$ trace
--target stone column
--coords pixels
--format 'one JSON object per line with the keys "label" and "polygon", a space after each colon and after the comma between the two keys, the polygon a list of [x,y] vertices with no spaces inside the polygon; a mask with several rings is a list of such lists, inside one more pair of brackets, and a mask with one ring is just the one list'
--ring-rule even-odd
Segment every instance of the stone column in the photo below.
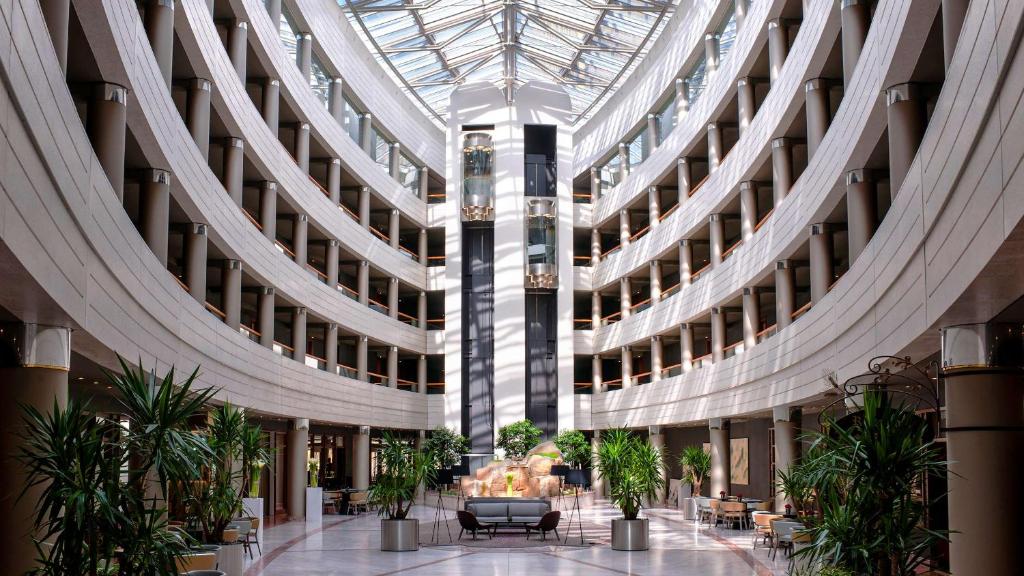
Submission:
{"label": "stone column", "polygon": [[833,240],[832,233],[827,223],[811,224],[809,245],[810,259],[810,277],[811,299],[814,304],[818,302],[826,295],[833,280],[834,273]]}
{"label": "stone column", "polygon": [[677,121],[683,117],[689,110],[689,84],[687,80],[683,78],[677,78],[674,83],[675,91],[675,113]]}
{"label": "stone column", "polygon": [[[604,484],[603,479],[599,473],[596,465],[591,467],[591,485],[595,497],[600,497],[604,496]],[[594,429],[591,441],[591,458],[592,462],[597,462],[598,458],[599,448],[601,441],[600,437],[601,433],[600,430]]]}
{"label": "stone column", "polygon": [[942,0],[941,7],[944,57],[945,67],[949,68],[962,28],[968,8],[969,0]]}
{"label": "stone column", "polygon": [[[656,426],[650,426],[648,430],[648,440],[651,446],[661,453],[664,461],[665,443],[665,437],[662,433],[660,427]],[[667,491],[669,473],[666,465],[663,469],[664,483],[663,487],[657,491],[655,499],[657,504],[662,506],[664,505]]]}
{"label": "stone column", "polygon": [[9,574],[22,574],[39,567],[35,561],[37,553],[31,538],[33,534],[33,507],[42,494],[42,486],[30,486],[26,488],[27,470],[20,460],[13,457],[25,444],[22,406],[28,406],[48,415],[56,404],[61,410],[66,407],[68,399],[68,374],[70,367],[70,328],[33,324],[9,324],[4,327],[4,340],[10,337],[11,357],[0,370],[0,379],[3,383],[3,400],[0,404],[0,418],[5,424],[0,431],[0,453],[7,455],[0,459],[0,531],[5,543],[4,566]]}
{"label": "stone column", "polygon": [[279,124],[279,99],[280,83],[278,79],[268,78],[264,82],[262,96],[262,116],[274,137],[277,137]]}
{"label": "stone column", "polygon": [[624,248],[629,245],[631,236],[630,215],[629,210],[624,208],[619,211],[619,227],[620,245]]}
{"label": "stone column", "polygon": [[[777,472],[788,472],[789,468],[796,462],[799,454],[799,448],[797,442],[797,425],[794,421],[792,410],[787,406],[780,406],[773,409],[775,451],[775,467]],[[786,503],[792,504],[792,500],[788,499],[783,491],[776,486],[775,491],[775,512],[784,512]],[[777,476],[773,482],[778,480]]]}
{"label": "stone column", "polygon": [[305,363],[306,351],[306,327],[307,311],[305,307],[294,307],[292,311],[292,340],[291,344],[293,349],[292,357],[296,362]]}
{"label": "stone column", "polygon": [[355,489],[362,490],[366,490],[369,486],[369,480],[370,476],[369,472],[370,436],[370,430],[368,426],[361,426],[358,433],[354,436],[353,465],[353,484]]}
{"label": "stone column", "polygon": [[680,351],[681,371],[685,373],[690,371],[694,368],[692,363],[694,346],[693,333],[690,325],[686,323],[680,324]]}
{"label": "stone column", "polygon": [[420,198],[424,203],[429,202],[429,168],[424,166],[425,167],[420,168],[419,181],[419,192]]}
{"label": "stone column", "polygon": [[273,348],[274,334],[275,292],[274,287],[264,286],[259,288],[258,295],[258,329],[260,333],[260,344],[267,348]]}
{"label": "stone column", "polygon": [[328,111],[335,120],[341,126],[344,122],[344,118],[345,110],[343,93],[344,83],[342,77],[331,77],[328,92]]}
{"label": "stone column", "polygon": [[754,181],[745,181],[740,183],[740,208],[741,230],[741,237],[744,242],[748,242],[754,233],[758,218],[757,200],[758,192],[758,184]]}
{"label": "stone column", "polygon": [[393,388],[398,388],[398,348],[395,346],[388,347],[387,364],[387,373],[388,387]]}
{"label": "stone column", "polygon": [[592,204],[596,203],[601,196],[601,191],[602,183],[600,174],[600,170],[596,167],[590,167],[591,198],[590,199]]}
{"label": "stone column", "polygon": [[829,87],[828,80],[823,78],[815,78],[805,82],[805,104],[807,128],[806,127],[807,136],[808,158],[812,158],[820,145],[828,129],[830,121]]}
{"label": "stone column", "polygon": [[591,302],[592,330],[598,329],[601,325],[602,317],[601,294],[595,291],[592,294]]}
{"label": "stone column", "polygon": [[204,305],[206,300],[207,235],[207,225],[200,223],[191,223],[186,226],[184,236],[185,258],[184,280],[189,289],[190,294],[200,303]]}
{"label": "stone column", "polygon": [[373,122],[371,113],[363,113],[360,118],[359,135],[360,133],[360,147],[369,155],[373,158],[374,154],[372,136],[372,128]]}
{"label": "stone column", "polygon": [[748,77],[738,79],[737,84],[738,114],[738,128],[740,136],[742,136],[753,120],[756,113],[755,84],[752,78]]}
{"label": "stone column", "polygon": [[679,242],[679,280],[681,288],[691,285],[693,268],[692,243],[689,239],[684,239]]}
{"label": "stone column", "polygon": [[301,122],[296,125],[294,147],[294,158],[300,170],[307,175],[309,174],[309,157],[310,135],[310,128],[308,123]]}
{"label": "stone column", "polygon": [[712,362],[716,363],[724,360],[724,353],[726,333],[726,310],[722,307],[713,307],[711,310],[711,336]]}
{"label": "stone column", "polygon": [[795,264],[792,260],[780,260],[776,262],[775,275],[776,321],[777,330],[782,330],[792,322],[792,317],[796,309],[795,304],[796,295]]}
{"label": "stone column", "polygon": [[621,385],[622,389],[626,389],[632,387],[633,383],[632,370],[632,352],[630,346],[623,346],[620,351],[621,357]]}
{"label": "stone column", "polygon": [[707,124],[708,165],[709,173],[713,173],[719,166],[725,154],[721,130],[718,122],[711,122]]}
{"label": "stone column", "polygon": [[401,177],[400,152],[400,143],[395,142],[390,145],[389,162],[389,173],[392,178],[399,181]]}
{"label": "stone column", "polygon": [[357,340],[356,354],[357,360],[356,364],[357,374],[357,378],[362,381],[367,381],[368,379],[367,369],[368,357],[368,338],[365,336],[359,336]]}
{"label": "stone column", "polygon": [[1016,506],[1007,506],[1007,496],[1019,492],[1020,477],[1013,473],[1024,458],[1024,381],[1020,322],[1014,325],[978,324],[945,327],[942,331],[942,360],[945,379],[949,527],[956,531],[950,535],[950,572],[954,574],[1012,574],[1020,571],[1020,552],[1019,512]]}
{"label": "stone column", "polygon": [[709,431],[711,452],[710,494],[712,498],[718,497],[721,492],[730,493],[730,442],[728,426],[728,421],[718,418],[711,418],[709,422]]}
{"label": "stone column", "polygon": [[724,234],[724,222],[723,215],[719,213],[709,215],[710,259],[712,269],[721,264],[725,241]]}
{"label": "stone column", "polygon": [[841,0],[842,47],[844,82],[848,86],[860,56],[871,23],[870,0]]}
{"label": "stone column", "polygon": [[335,207],[341,204],[341,181],[342,177],[341,162],[339,158],[330,158],[327,162],[327,172],[326,189],[331,202]]}
{"label": "stone column", "polygon": [[426,355],[420,354],[417,360],[417,392],[424,395],[428,393],[428,380],[427,359]]}
{"label": "stone column", "polygon": [[174,7],[173,0],[147,0],[144,7],[144,25],[154,56],[169,91],[170,88],[173,56],[174,20]]}
{"label": "stone column", "polygon": [[846,198],[847,208],[849,259],[851,265],[865,248],[873,235],[877,222],[877,196],[874,182],[868,169],[858,169],[847,172],[845,177],[847,194]]}
{"label": "stone column", "polygon": [[768,35],[769,63],[769,80],[774,83],[778,77],[788,55],[789,45],[787,22],[781,18],[776,18],[769,21],[767,25]]}
{"label": "stone column", "polygon": [[689,198],[692,188],[692,169],[690,161],[687,157],[682,157],[677,159],[677,183],[679,202],[681,206]]}
{"label": "stone column", "polygon": [[429,242],[428,233],[426,228],[420,228],[418,235],[418,255],[419,263],[425,266],[429,265]]}
{"label": "stone column", "polygon": [[277,183],[272,181],[262,181],[260,190],[259,221],[264,235],[273,243],[276,239],[277,199]]}
{"label": "stone column", "polygon": [[140,188],[140,215],[142,235],[147,244],[162,266],[166,266],[168,249],[170,180],[171,176],[170,171],[159,169],[150,169],[145,171]]}
{"label": "stone column", "polygon": [[620,280],[620,304],[621,320],[630,317],[632,305],[631,300],[631,282],[629,277],[622,277]]}
{"label": "stone column", "polygon": [[743,316],[743,329],[744,351],[748,351],[757,344],[757,335],[760,330],[760,308],[759,289],[755,286],[743,288],[742,306]]}
{"label": "stone column", "polygon": [[603,382],[603,375],[602,360],[599,355],[592,355],[592,393],[596,394],[603,393],[605,389]]}
{"label": "stone column", "polygon": [[651,381],[652,383],[660,381],[662,378],[663,362],[663,343],[661,337],[657,335],[651,337],[650,345],[651,349]]}
{"label": "stone column", "polygon": [[661,290],[662,278],[662,272],[660,262],[659,260],[652,260],[649,265],[650,285],[650,298],[653,304],[657,302],[661,299],[662,288]]}
{"label": "stone column", "polygon": [[338,371],[337,355],[338,339],[338,324],[330,322],[325,325],[325,371],[336,375]]}
{"label": "stone column", "polygon": [[660,192],[658,186],[650,186],[648,189],[648,199],[649,225],[652,230],[657,227],[660,222],[660,217],[661,213],[660,206]]}
{"label": "stone column", "polygon": [[391,318],[398,319],[399,290],[399,281],[397,277],[389,278],[387,295],[388,303],[388,313]]}
{"label": "stone column", "polygon": [[720,57],[720,39],[718,34],[714,33],[707,33],[704,40],[705,52],[705,68],[706,74],[710,75],[718,70]]}
{"label": "stone column", "polygon": [[242,283],[242,264],[240,260],[226,259],[222,261],[222,304],[225,317],[224,322],[233,330],[237,331],[240,327]]}
{"label": "stone column", "polygon": [[[41,8],[60,67],[62,75],[66,75],[70,10],[70,0],[47,0],[40,3]],[[17,570],[19,574],[25,570]],[[34,554],[34,549],[29,553]]]}
{"label": "stone column", "polygon": [[244,148],[244,142],[241,138],[229,137],[224,139],[223,162],[223,182],[227,193],[237,207],[241,207],[243,202]]}
{"label": "stone column", "polygon": [[187,114],[186,123],[190,133],[204,161],[208,159],[210,123],[210,109],[212,85],[210,81],[202,78],[194,78],[189,81],[187,101]]}
{"label": "stone column", "polygon": [[235,69],[236,74],[244,86],[247,79],[247,74],[246,69],[248,23],[235,18],[227,27],[227,38],[226,40],[228,56]]}
{"label": "stone column", "polygon": [[660,135],[658,130],[657,115],[648,112],[647,117],[648,151],[648,155],[660,144]]}
{"label": "stone column", "polygon": [[424,291],[420,291],[417,300],[417,321],[421,330],[426,330],[428,325],[428,308],[427,293]]}
{"label": "stone column", "polygon": [[743,26],[748,10],[748,0],[734,0],[734,14],[737,30],[741,30]]}
{"label": "stone column", "polygon": [[596,228],[591,228],[591,266],[595,267],[599,264],[601,257],[601,246],[600,231]]}
{"label": "stone column", "polygon": [[893,198],[895,198],[907,175],[924,133],[926,123],[924,118],[923,103],[918,86],[910,83],[891,86],[886,92],[889,148],[890,189]]}
{"label": "stone column", "polygon": [[773,193],[774,207],[778,208],[785,197],[789,194],[793,181],[793,164],[791,142],[789,138],[781,137],[772,140],[771,146],[773,184]]}
{"label": "stone column", "polygon": [[630,162],[627,144],[619,142],[618,147],[618,154],[620,165],[619,164],[620,176],[620,182],[628,176],[630,169]]}
{"label": "stone column", "polygon": [[281,9],[281,0],[265,0],[265,3],[270,21],[276,33],[280,25]]}
{"label": "stone column", "polygon": [[325,253],[326,267],[326,282],[329,287],[333,288],[337,288],[339,281],[339,261],[340,241],[333,239],[327,241]]}
{"label": "stone column", "polygon": [[357,283],[358,299],[359,303],[365,306],[368,305],[369,295],[369,262],[365,260],[361,260],[357,272]]}
{"label": "stone column", "polygon": [[399,247],[400,225],[400,215],[398,209],[391,209],[389,216],[389,228],[388,232],[389,236],[389,243],[392,248],[397,250]]}
{"label": "stone column", "polygon": [[123,199],[126,126],[126,109],[128,92],[126,88],[112,83],[99,83],[94,86],[92,96],[88,106],[86,126],[89,139],[118,199]]}
{"label": "stone column", "polygon": [[296,62],[300,75],[308,82],[311,75],[312,53],[313,38],[311,33],[307,32],[296,34]]}
{"label": "stone column", "polygon": [[296,419],[291,421],[286,441],[287,475],[287,511],[289,520],[301,520],[305,518],[305,489],[308,485],[308,447],[309,423],[308,419]]}
{"label": "stone column", "polygon": [[294,260],[300,267],[305,268],[308,261],[307,253],[308,241],[308,217],[306,214],[296,213],[293,217],[293,244]]}
{"label": "stone column", "polygon": [[358,214],[360,223],[363,228],[368,230],[370,226],[370,191],[369,187],[364,186],[360,188],[358,199]]}

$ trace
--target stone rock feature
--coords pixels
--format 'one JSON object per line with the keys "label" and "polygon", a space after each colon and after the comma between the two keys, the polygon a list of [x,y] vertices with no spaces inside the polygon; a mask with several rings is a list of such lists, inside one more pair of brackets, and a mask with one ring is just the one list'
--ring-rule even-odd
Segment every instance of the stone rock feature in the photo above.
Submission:
{"label": "stone rock feature", "polygon": [[556,448],[553,442],[549,441],[540,444],[530,450],[524,462],[494,461],[483,467],[477,469],[474,476],[461,478],[463,492],[468,496],[485,497],[504,497],[508,495],[508,475],[512,474],[512,496],[534,498],[541,497],[557,497],[559,488],[559,477],[550,475],[552,466],[563,463],[560,451]]}

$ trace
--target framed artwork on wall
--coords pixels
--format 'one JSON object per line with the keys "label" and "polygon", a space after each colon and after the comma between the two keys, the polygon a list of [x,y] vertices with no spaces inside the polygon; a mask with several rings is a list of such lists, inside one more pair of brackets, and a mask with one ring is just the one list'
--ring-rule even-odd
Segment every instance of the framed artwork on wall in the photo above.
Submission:
{"label": "framed artwork on wall", "polygon": [[730,439],[730,484],[749,485],[749,438],[734,438]]}

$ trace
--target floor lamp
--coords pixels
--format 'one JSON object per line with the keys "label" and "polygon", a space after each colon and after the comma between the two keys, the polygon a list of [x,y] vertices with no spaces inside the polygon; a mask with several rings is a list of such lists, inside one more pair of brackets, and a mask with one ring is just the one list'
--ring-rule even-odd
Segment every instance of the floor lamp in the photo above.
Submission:
{"label": "floor lamp", "polygon": [[551,475],[559,477],[559,483],[557,503],[557,509],[561,510],[563,505],[563,486],[565,482],[565,478],[569,472],[570,468],[568,465],[561,464],[557,465],[552,465],[551,470]]}
{"label": "floor lamp", "polygon": [[453,470],[449,468],[437,470],[438,472],[435,484],[437,491],[437,502],[433,526],[431,543],[436,543],[438,528],[442,521],[442,517],[449,536],[449,542],[452,542],[451,529],[448,520],[446,509],[443,502],[442,487],[453,483]]}
{"label": "floor lamp", "polygon": [[574,501],[570,510],[569,519],[566,530],[566,534],[562,544],[566,544],[569,538],[574,518],[579,526],[579,534],[581,541],[581,545],[585,544],[579,500],[579,495],[580,487],[586,485],[587,477],[584,469],[569,469],[566,478],[566,483],[570,485],[574,486]]}

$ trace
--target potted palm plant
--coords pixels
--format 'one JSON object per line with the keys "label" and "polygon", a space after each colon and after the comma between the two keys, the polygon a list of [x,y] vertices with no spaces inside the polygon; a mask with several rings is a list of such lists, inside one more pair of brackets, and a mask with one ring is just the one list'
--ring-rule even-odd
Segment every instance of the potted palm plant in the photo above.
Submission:
{"label": "potted palm plant", "polygon": [[266,440],[262,432],[261,426],[246,424],[243,430],[240,449],[242,461],[243,477],[243,513],[247,516],[260,519],[257,530],[257,540],[262,542],[264,504],[264,500],[260,495],[260,488],[262,472],[271,458],[271,451],[266,446]]}
{"label": "potted palm plant", "polygon": [[377,506],[381,517],[381,551],[418,551],[419,543],[419,523],[417,519],[409,519],[408,515],[415,498],[416,489],[421,483],[431,481],[436,473],[437,460],[432,453],[416,450],[400,437],[390,432],[384,432],[377,454],[379,471],[369,494],[371,502]]}
{"label": "potted palm plant", "polygon": [[597,468],[600,476],[608,482],[611,500],[623,512],[623,518],[612,519],[612,549],[626,551],[639,551],[648,549],[648,519],[638,517],[645,498],[651,501],[665,484],[663,473],[664,464],[661,450],[639,436],[627,430],[615,429],[604,434],[598,450]]}
{"label": "potted palm plant", "polygon": [[683,471],[683,480],[691,486],[691,496],[683,499],[684,518],[690,520],[696,519],[697,510],[696,498],[700,496],[703,482],[709,476],[711,465],[711,458],[709,453],[699,446],[687,446],[681,454],[679,461]]}

